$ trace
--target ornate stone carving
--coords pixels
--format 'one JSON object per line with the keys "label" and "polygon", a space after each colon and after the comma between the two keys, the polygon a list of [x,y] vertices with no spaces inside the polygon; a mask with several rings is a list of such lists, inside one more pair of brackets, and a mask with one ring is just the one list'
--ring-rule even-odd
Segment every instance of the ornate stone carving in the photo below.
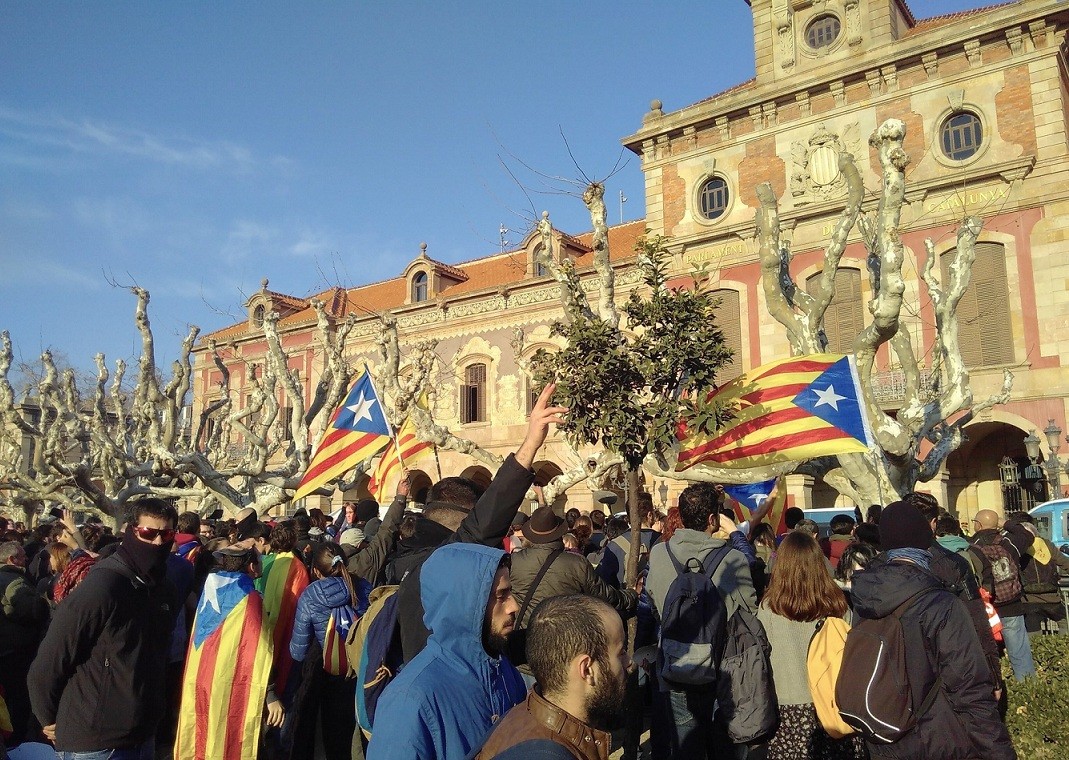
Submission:
{"label": "ornate stone carving", "polygon": [[850,46],[854,46],[859,45],[862,41],[862,21],[859,0],[847,0],[845,3],[845,9],[847,33],[847,41]]}
{"label": "ornate stone carving", "polygon": [[775,102],[770,102],[762,105],[763,112],[766,126],[772,127],[777,125],[777,107]]}
{"label": "ornate stone carving", "polygon": [[1024,40],[1022,28],[1018,27],[1006,29],[1007,43],[1013,55],[1017,55],[1023,52],[1023,44]]}
{"label": "ornate stone carving", "polygon": [[719,131],[721,141],[728,141],[731,137],[730,123],[727,116],[720,116],[715,119],[715,124]]}
{"label": "ornate stone carving", "polygon": [[938,74],[938,54],[935,52],[930,52],[922,55],[922,63],[926,74],[930,79]]}
{"label": "ornate stone carving", "polygon": [[520,397],[520,383],[517,375],[509,374],[503,376],[499,376],[495,388],[495,412],[492,418],[496,424],[518,424],[523,422],[525,417],[525,409],[521,408]]}
{"label": "ornate stone carving", "polygon": [[897,68],[895,64],[889,64],[889,65],[881,67],[880,71],[884,81],[887,91],[896,90],[898,81],[897,76]]}
{"label": "ornate stone carving", "polygon": [[797,206],[841,196],[847,191],[846,179],[839,170],[838,161],[840,152],[847,152],[861,156],[860,128],[856,122],[846,127],[842,136],[830,133],[822,123],[807,141],[794,141],[791,146],[792,162],[790,173],[790,190]]}
{"label": "ornate stone carving", "polygon": [[842,80],[830,83],[830,90],[837,107],[841,107],[846,105],[846,101],[845,84]]}
{"label": "ornate stone carving", "polygon": [[1029,32],[1034,46],[1039,47],[1041,42],[1045,44],[1048,38],[1048,33],[1050,29],[1046,21],[1042,20],[1034,21],[1029,23]]}
{"label": "ornate stone carving", "polygon": [[875,70],[865,72],[866,81],[870,89],[870,94],[875,97],[881,94],[882,90],[882,83],[879,71]]}
{"label": "ornate stone carving", "polygon": [[976,68],[982,66],[982,55],[981,44],[979,40],[968,40],[964,45],[965,53],[969,63],[970,68]]}
{"label": "ornate stone carving", "polygon": [[798,104],[802,115],[805,116],[811,115],[812,111],[810,97],[808,91],[796,94],[796,100]]}
{"label": "ornate stone carving", "polygon": [[791,0],[774,0],[773,7],[773,17],[779,48],[779,58],[781,69],[791,69],[796,63],[794,24],[794,16]]}
{"label": "ornate stone carving", "polygon": [[749,112],[753,125],[754,131],[760,131],[763,126],[763,119],[761,106],[753,106],[749,108]]}

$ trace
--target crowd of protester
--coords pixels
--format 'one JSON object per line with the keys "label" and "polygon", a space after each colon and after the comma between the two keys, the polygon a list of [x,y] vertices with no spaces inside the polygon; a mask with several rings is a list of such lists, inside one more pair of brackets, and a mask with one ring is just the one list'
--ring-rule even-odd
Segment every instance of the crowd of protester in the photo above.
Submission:
{"label": "crowd of protester", "polygon": [[[977,512],[968,534],[930,495],[919,493],[862,514],[836,516],[824,538],[800,509],[788,509],[782,534],[764,520],[773,500],[742,521],[716,485],[691,484],[665,514],[641,493],[641,526],[613,513],[616,495],[598,491],[601,510],[557,512],[543,504],[524,516],[519,510],[533,484],[534,456],[565,409],[551,405],[551,387],[533,408],[526,438],[485,491],[466,479],[447,476],[431,487],[421,508],[413,508],[406,476],[389,506],[367,499],[344,507],[335,520],[315,509],[268,521],[246,508],[229,519],[210,521],[154,498],[141,499],[118,535],[93,518],[80,525],[58,510],[31,530],[0,517],[0,726],[7,749],[34,741],[51,743],[62,758],[371,758],[606,758],[616,745],[634,758],[646,716],[652,758],[1015,758],[1004,721],[1007,691],[999,661],[1007,655],[1016,681],[1034,674],[1028,638],[1042,619],[1061,617],[1058,577],[1069,561],[1037,532],[1026,513]],[[862,730],[838,736],[820,713],[826,694],[813,684],[811,643],[832,618],[858,628],[894,617],[907,652],[903,685],[915,714],[904,733],[888,744]],[[726,663],[737,649],[766,680],[749,679],[746,695],[724,693]],[[714,605],[719,625],[707,642],[685,619],[695,600]],[[639,576],[632,582],[625,571],[637,545]]]}

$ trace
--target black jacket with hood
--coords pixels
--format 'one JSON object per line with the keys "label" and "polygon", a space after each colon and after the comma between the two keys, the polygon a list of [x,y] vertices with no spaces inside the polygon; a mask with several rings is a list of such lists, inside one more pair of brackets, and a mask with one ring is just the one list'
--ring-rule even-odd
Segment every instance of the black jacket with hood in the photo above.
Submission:
{"label": "black jacket with hood", "polygon": [[[415,534],[399,543],[397,553],[387,569],[387,582],[401,584],[398,593],[398,609],[404,661],[409,662],[425,647],[429,633],[423,623],[423,607],[420,595],[420,568],[433,551],[440,546],[455,542],[479,544],[499,548],[534,478],[533,471],[520,465],[513,455],[509,455],[498,471],[490,485],[464,519],[455,532],[440,524],[424,517],[417,518]],[[432,508],[436,503],[430,502],[424,509]]]}
{"label": "black jacket with hood", "polygon": [[56,747],[58,751],[85,752],[139,746],[153,736],[164,711],[166,700],[165,673],[177,610],[177,596],[173,584],[164,577],[159,583],[143,580],[117,553],[99,561],[81,584],[57,606],[51,625],[29,671],[28,685],[34,713],[43,726],[56,724]]}
{"label": "black jacket with hood", "polygon": [[868,568],[853,575],[852,594],[856,611],[863,619],[885,618],[910,597],[922,592],[903,613],[901,619],[908,657],[906,663],[913,704],[919,706],[941,676],[940,692],[927,712],[919,716],[917,726],[896,743],[888,744],[868,743],[872,758],[924,758],[928,760],[954,760],[958,759],[1009,760],[1017,757],[1004,723],[999,719],[994,693],[995,685],[969,615],[961,601],[943,587],[936,577],[921,567],[910,562],[877,560]]}

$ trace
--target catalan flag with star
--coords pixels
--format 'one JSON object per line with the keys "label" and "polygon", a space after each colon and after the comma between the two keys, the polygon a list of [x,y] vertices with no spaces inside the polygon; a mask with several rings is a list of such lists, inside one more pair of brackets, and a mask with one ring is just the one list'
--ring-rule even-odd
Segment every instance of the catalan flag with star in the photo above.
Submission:
{"label": "catalan flag with star", "polygon": [[707,397],[735,408],[735,417],[711,435],[689,430],[681,422],[677,430],[680,448],[676,470],[684,470],[701,463],[732,469],[759,468],[781,462],[805,460],[820,456],[870,451],[872,440],[853,356],[837,354],[813,354],[786,359],[761,366],[722,386]]}
{"label": "catalan flag with star", "polygon": [[372,474],[368,484],[368,491],[381,503],[389,499],[387,483],[400,468],[402,460],[407,468],[421,451],[434,447],[432,442],[420,440],[417,435],[415,425],[410,414],[398,431],[395,439],[389,442]]}
{"label": "catalan flag with star", "polygon": [[749,520],[754,512],[759,509],[770,496],[776,500],[770,506],[764,521],[769,523],[775,528],[777,535],[786,531],[785,515],[787,504],[787,496],[786,489],[781,488],[772,496],[776,483],[776,478],[749,484],[724,484],[724,490],[735,503],[734,510],[736,518],[740,522]]}
{"label": "catalan flag with star", "polygon": [[255,760],[258,756],[262,717],[272,663],[272,644],[270,632],[264,625],[261,596],[246,573],[213,571],[207,578],[196,612],[185,666],[177,732],[173,755],[176,760]]}
{"label": "catalan flag with star", "polygon": [[390,441],[390,430],[366,367],[352,386],[346,397],[335,411],[311,461],[293,497],[294,502],[322,486],[336,479],[363,461],[373,456]]}

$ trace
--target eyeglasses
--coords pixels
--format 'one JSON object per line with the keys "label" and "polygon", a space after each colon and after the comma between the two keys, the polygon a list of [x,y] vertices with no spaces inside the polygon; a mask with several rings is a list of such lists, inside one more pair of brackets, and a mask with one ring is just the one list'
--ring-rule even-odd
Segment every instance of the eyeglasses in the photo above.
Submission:
{"label": "eyeglasses", "polygon": [[164,543],[172,541],[175,535],[175,531],[171,529],[159,529],[139,526],[134,528],[135,532],[140,539],[149,542],[153,541],[159,536]]}

